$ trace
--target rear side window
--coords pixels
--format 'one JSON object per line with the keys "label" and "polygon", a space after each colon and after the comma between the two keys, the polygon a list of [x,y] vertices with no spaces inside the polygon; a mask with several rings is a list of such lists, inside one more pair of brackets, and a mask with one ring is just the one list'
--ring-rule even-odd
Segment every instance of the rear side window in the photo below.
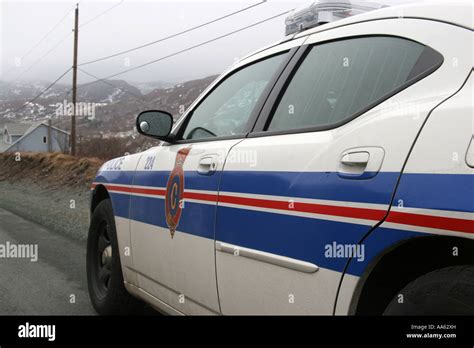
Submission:
{"label": "rear side window", "polygon": [[442,55],[428,47],[412,41],[400,38],[376,36],[377,37],[363,37],[336,41],[318,45],[312,47],[289,83],[274,112],[270,123],[267,127],[267,131],[282,131],[312,127],[330,128],[342,124],[387,98],[398,90],[407,86],[438,67],[443,61]]}

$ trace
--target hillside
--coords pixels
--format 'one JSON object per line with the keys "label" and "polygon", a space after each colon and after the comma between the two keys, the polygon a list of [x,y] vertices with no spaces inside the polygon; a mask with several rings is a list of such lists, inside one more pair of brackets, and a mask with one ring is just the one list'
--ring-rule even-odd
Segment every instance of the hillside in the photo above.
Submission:
{"label": "hillside", "polygon": [[[77,101],[81,103],[95,103],[93,119],[84,116],[77,118],[78,135],[85,138],[99,136],[114,137],[112,136],[127,137],[133,136],[133,129],[136,115],[141,111],[151,109],[163,109],[172,113],[175,117],[179,116],[180,106],[187,108],[202,91],[217,77],[210,76],[205,78],[186,82],[170,87],[153,87],[170,85],[163,82],[140,84],[136,87],[123,80],[108,80],[87,85],[79,85]],[[56,85],[41,98],[18,111],[14,111],[43,90],[49,84],[45,82],[38,82],[30,83],[18,82],[11,84],[0,81],[0,127],[5,123],[25,121],[29,122],[42,120],[49,116],[52,117],[54,125],[67,130],[70,126],[70,118],[66,115],[57,114],[58,106],[70,101],[70,85]],[[143,95],[142,91],[151,91]]]}
{"label": "hillside", "polygon": [[[129,137],[134,135],[133,131],[136,117],[141,111],[153,109],[158,109],[165,110],[173,114],[175,118],[179,117],[180,106],[186,109],[217,76],[211,76],[198,80],[194,80],[173,86],[174,87],[156,89],[149,93],[138,98],[129,95],[128,98],[123,98],[114,103],[109,103],[96,109],[95,120],[90,120],[83,118],[78,120],[78,133],[85,137],[95,136],[99,133],[107,137],[116,136]],[[67,120],[57,123],[66,129],[69,125]]]}

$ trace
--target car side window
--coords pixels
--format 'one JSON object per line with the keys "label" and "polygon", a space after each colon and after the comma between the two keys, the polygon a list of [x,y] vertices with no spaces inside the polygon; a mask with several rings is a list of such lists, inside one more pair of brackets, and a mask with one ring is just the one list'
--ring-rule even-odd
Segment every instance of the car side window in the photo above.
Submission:
{"label": "car side window", "polygon": [[286,131],[314,127],[335,127],[346,122],[389,96],[402,87],[410,84],[431,68],[439,66],[443,60],[442,55],[427,46],[405,39],[394,37],[373,36],[339,40],[313,46],[308,53],[291,80],[274,111],[273,116],[266,130],[271,131]]}
{"label": "car side window", "polygon": [[192,112],[191,118],[185,126],[182,137],[185,140],[217,137],[244,134],[246,130],[246,125],[255,106],[266,86],[283,61],[285,54],[279,54],[254,63],[238,70],[222,81]]}

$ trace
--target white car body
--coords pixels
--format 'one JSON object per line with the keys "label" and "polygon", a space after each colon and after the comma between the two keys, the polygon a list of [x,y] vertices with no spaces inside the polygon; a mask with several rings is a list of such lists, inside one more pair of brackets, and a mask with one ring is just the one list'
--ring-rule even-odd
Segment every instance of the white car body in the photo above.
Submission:
{"label": "white car body", "polygon": [[[295,48],[357,37],[397,37],[417,42],[434,50],[442,56],[442,63],[427,74],[344,124],[332,128],[267,134],[263,131],[254,131],[244,136],[164,145],[108,162],[101,168],[93,185],[95,203],[105,190],[113,205],[124,281],[128,291],[164,312],[172,314],[302,314],[341,315],[360,313],[360,298],[367,295],[367,281],[380,260],[396,247],[414,239],[444,236],[469,243],[474,239],[474,201],[473,30],[472,3],[448,3],[444,4],[418,4],[384,8],[313,28],[243,58],[214,81],[191,106],[173,128],[175,133],[192,114],[193,109],[228,76],[253,62]],[[184,177],[184,195],[175,233],[170,233],[164,206],[168,180],[171,172],[177,168],[177,153],[184,148],[191,148],[181,163]],[[364,255],[339,258],[331,253],[340,245],[364,245]],[[202,175],[198,172],[209,157],[213,175]],[[365,165],[363,177],[355,178],[359,161]],[[275,84],[272,93],[285,81],[285,69]],[[272,106],[270,94],[260,113]],[[395,268],[401,272],[410,266],[401,263]],[[425,249],[419,257],[427,257]]]}

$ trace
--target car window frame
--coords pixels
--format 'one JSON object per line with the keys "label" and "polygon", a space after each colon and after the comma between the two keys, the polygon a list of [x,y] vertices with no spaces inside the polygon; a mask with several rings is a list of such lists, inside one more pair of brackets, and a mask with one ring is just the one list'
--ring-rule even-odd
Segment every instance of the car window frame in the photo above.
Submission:
{"label": "car window frame", "polygon": [[[286,70],[282,73],[265,104],[254,127],[248,135],[248,138],[279,135],[304,133],[324,131],[338,128],[350,122],[366,113],[370,110],[404,90],[430,75],[440,68],[444,62],[444,57],[442,53],[430,46],[413,39],[402,36],[389,34],[364,34],[358,35],[339,37],[300,46],[300,51],[298,55],[295,55],[288,65]],[[313,47],[335,42],[368,37],[391,37],[411,41],[421,45],[426,48],[422,51],[422,56],[428,48],[430,52],[435,52],[437,57],[441,58],[424,71],[408,80],[397,88],[379,98],[354,114],[340,121],[329,125],[313,126],[284,130],[269,131],[265,130],[271,122],[274,114],[281,100],[299,68]],[[434,60],[433,56],[427,58]]]}
{"label": "car window frame", "polygon": [[[174,132],[176,139],[172,144],[185,144],[234,139],[245,139],[254,127],[267,100],[274,88],[282,73],[286,70],[287,66],[298,50],[300,46],[295,46],[297,47],[290,48],[267,55],[231,70],[219,79],[219,81],[200,98],[199,102],[188,111],[185,118]],[[209,96],[225,81],[236,73],[248,67],[278,55],[282,55],[284,56],[282,61],[272,76],[259,97],[254,107],[251,112],[243,133],[236,135],[230,135],[196,139],[181,139],[189,122],[193,116],[194,110],[199,107],[204,100]]]}

